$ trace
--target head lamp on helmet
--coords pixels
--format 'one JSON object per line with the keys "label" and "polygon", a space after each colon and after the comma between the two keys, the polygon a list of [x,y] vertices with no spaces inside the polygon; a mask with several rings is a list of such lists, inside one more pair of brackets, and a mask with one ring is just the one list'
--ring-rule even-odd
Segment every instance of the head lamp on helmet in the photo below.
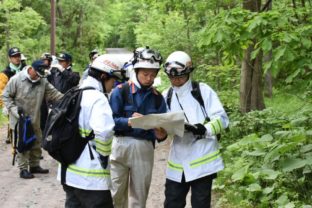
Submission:
{"label": "head lamp on helmet", "polygon": [[192,72],[194,68],[193,67],[191,59],[189,55],[182,51],[178,51],[171,53],[168,57],[165,64],[164,65],[164,70],[167,75],[172,76],[182,76],[188,74]]}

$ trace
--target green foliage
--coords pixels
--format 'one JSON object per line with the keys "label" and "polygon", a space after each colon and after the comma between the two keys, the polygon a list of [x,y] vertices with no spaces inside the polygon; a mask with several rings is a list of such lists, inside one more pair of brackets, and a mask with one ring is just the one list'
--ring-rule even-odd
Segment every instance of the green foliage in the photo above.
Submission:
{"label": "green foliage", "polygon": [[[45,48],[50,44],[47,42],[42,42],[38,43],[38,39],[44,38],[46,36],[41,36],[40,30],[44,27],[46,27],[46,24],[41,15],[29,7],[25,7],[21,9],[20,1],[16,0],[3,0],[0,5],[0,9],[1,13],[0,18],[2,20],[0,26],[0,30],[3,31],[0,36],[1,45],[2,47],[0,52],[2,57],[7,57],[7,52],[8,48],[7,46],[11,47],[15,46],[19,47],[28,58],[35,56],[35,52],[39,49]],[[7,63],[3,60],[0,65],[3,69]]]}
{"label": "green foliage", "polygon": [[[307,80],[311,79],[312,42],[311,39],[312,32],[311,11],[308,9],[303,9],[297,10],[296,16],[292,8],[282,7],[271,11],[260,13],[255,13],[237,8],[220,12],[219,14],[212,18],[208,26],[203,28],[201,32],[198,44],[200,51],[207,52],[214,50],[221,54],[222,63],[232,63],[242,58],[242,51],[251,43],[255,43],[255,49],[252,54],[253,59],[261,50],[266,56],[272,52],[272,58],[265,62],[263,66],[265,72],[269,69],[275,77],[279,74],[286,78],[286,83],[292,83],[296,78],[303,77]],[[297,16],[302,17],[308,17],[304,21],[300,21],[294,17]]]}
{"label": "green foliage", "polygon": [[[296,112],[292,107],[288,112],[284,109],[287,104],[280,106],[273,103],[280,103],[285,95],[284,93],[278,93],[279,98],[270,104],[277,107],[275,109],[269,108],[263,111],[255,111],[242,115],[237,111],[232,111],[230,114],[231,123],[229,132],[225,133],[222,139],[223,154],[226,166],[225,170],[220,173],[217,182],[216,190],[221,191],[223,196],[220,202],[232,204],[229,206],[256,207],[301,207],[312,203],[311,193],[312,179],[312,147],[311,143],[312,139],[312,105],[308,103],[302,106],[306,101],[298,99],[291,105],[297,106]],[[283,112],[276,110],[280,107]]]}

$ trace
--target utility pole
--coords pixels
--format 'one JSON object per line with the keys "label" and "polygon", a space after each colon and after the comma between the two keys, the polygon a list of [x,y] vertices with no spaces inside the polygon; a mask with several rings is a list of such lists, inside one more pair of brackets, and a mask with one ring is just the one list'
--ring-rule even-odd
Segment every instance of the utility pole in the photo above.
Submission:
{"label": "utility pole", "polygon": [[56,0],[51,0],[51,28],[50,47],[50,51],[52,55],[55,55],[55,43],[56,27],[56,8],[55,4]]}

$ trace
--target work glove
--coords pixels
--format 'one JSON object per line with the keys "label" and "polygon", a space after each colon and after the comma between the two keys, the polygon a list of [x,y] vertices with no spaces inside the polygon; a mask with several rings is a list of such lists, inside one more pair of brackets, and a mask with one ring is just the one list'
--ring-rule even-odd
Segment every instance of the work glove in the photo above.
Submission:
{"label": "work glove", "polygon": [[201,136],[205,135],[207,130],[206,129],[204,125],[200,123],[198,123],[193,125],[185,124],[185,130],[191,132],[195,135],[197,135]]}
{"label": "work glove", "polygon": [[54,68],[55,68],[61,72],[62,72],[66,69],[59,64],[53,64],[52,66],[51,64],[51,69]]}
{"label": "work glove", "polygon": [[109,159],[109,156],[104,156],[100,155],[99,158],[102,168],[105,169],[107,168]]}

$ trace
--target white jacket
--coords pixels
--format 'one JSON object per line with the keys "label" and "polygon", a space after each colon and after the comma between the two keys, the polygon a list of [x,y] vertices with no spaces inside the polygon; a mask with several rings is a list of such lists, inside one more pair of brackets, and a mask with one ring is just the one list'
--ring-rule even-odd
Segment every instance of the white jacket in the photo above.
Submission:
{"label": "white jacket", "polygon": [[[201,82],[199,86],[205,105],[206,111],[211,121],[205,124],[207,131],[205,138],[196,141],[196,138],[193,133],[187,132],[186,131],[183,138],[175,135],[172,143],[167,166],[166,177],[171,180],[178,182],[182,182],[182,173],[184,172],[186,182],[192,181],[217,172],[223,169],[224,167],[220,152],[218,148],[218,143],[215,135],[228,126],[229,120],[217,95],[209,86]],[[190,124],[195,124],[199,123],[204,124],[205,120],[205,117],[197,100],[191,94],[192,87],[191,80],[188,80],[182,87],[173,87],[173,91],[171,101],[171,112],[184,111],[186,118],[187,117]],[[167,89],[163,94],[166,101],[168,91]]]}
{"label": "white jacket", "polygon": [[[113,135],[114,122],[111,109],[108,100],[103,93],[103,89],[101,83],[92,77],[88,76],[83,82],[80,88],[88,87],[92,87],[96,89],[87,90],[83,91],[81,103],[81,110],[79,116],[79,125],[81,134],[83,137],[88,135],[93,129],[95,136],[95,138],[89,142],[94,159],[91,159],[89,147],[87,144],[78,160],[67,168],[66,175],[66,184],[73,187],[86,190],[109,190],[111,186],[109,164],[107,169],[103,169],[100,163],[99,154],[106,156],[110,154]],[[60,168],[59,166],[58,175],[58,180],[60,180]]]}

